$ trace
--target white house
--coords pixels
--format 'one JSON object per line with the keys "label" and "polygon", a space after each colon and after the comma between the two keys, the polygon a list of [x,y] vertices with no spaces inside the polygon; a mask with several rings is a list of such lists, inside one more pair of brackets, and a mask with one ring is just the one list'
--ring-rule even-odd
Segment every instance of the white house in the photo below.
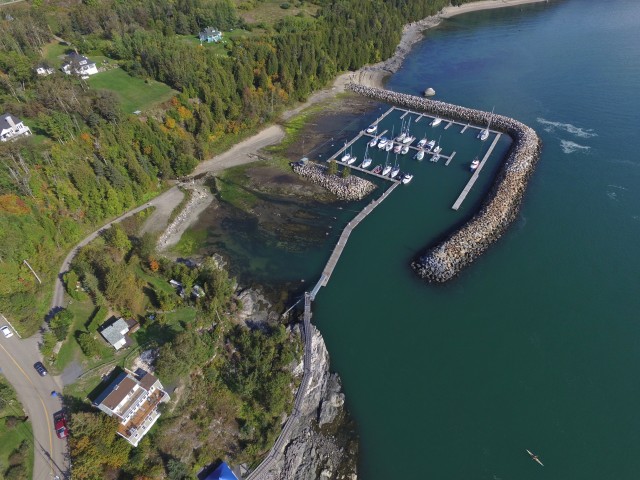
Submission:
{"label": "white house", "polygon": [[169,401],[169,396],[165,391],[160,381],[153,374],[139,370],[140,376],[128,371],[124,371],[109,385],[105,389],[93,402],[94,406],[110,416],[117,418],[119,422],[117,433],[124,438],[135,447],[145,434],[149,431],[160,415],[157,408],[160,403]]}
{"label": "white house", "polygon": [[201,42],[205,42],[210,43],[214,42],[216,43],[222,40],[222,32],[212,27],[208,27],[199,33],[199,37]]}
{"label": "white house", "polygon": [[62,67],[62,71],[67,74],[74,74],[86,77],[98,73],[98,71],[95,63],[90,61],[88,58],[73,51],[71,54],[67,55],[66,60]]}
{"label": "white house", "polygon": [[16,138],[23,135],[27,136],[32,134],[32,133],[29,127],[24,125],[22,121],[16,117],[8,113],[7,113],[0,116],[0,141],[5,142]]}
{"label": "white house", "polygon": [[117,350],[126,345],[127,341],[126,335],[130,329],[128,323],[122,318],[120,318],[115,321],[103,327],[100,332],[107,342],[113,346]]}

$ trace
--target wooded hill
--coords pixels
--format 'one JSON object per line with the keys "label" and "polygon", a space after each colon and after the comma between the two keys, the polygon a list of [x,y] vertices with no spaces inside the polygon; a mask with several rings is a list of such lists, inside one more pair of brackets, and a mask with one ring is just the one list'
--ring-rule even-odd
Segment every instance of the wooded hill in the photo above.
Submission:
{"label": "wooded hill", "polygon": [[[402,25],[433,14],[448,4],[448,0],[315,0],[316,15],[285,16],[273,23],[246,24],[231,0],[36,0],[0,9],[0,113],[11,113],[31,127],[35,136],[0,145],[0,302],[2,313],[12,318],[23,333],[32,334],[42,321],[60,259],[87,231],[157,194],[169,179],[188,174],[196,164],[240,134],[273,120],[284,107],[329,83],[339,73],[390,57],[400,39]],[[91,89],[83,79],[58,73],[40,78],[34,68],[46,62],[46,51],[62,39],[81,54],[105,56],[133,76],[163,82],[179,92],[169,103],[136,116],[122,112],[115,92]],[[226,44],[223,53],[184,40],[208,25],[225,32],[241,28],[248,32]],[[23,263],[26,259],[43,280],[42,286]],[[237,1],[245,10],[262,2]]]}

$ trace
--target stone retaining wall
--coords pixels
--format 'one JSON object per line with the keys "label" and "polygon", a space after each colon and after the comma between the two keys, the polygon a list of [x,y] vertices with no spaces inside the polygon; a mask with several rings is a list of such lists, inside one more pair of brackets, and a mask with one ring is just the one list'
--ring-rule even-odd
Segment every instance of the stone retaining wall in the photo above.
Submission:
{"label": "stone retaining wall", "polygon": [[345,179],[337,175],[328,175],[326,166],[308,162],[304,164],[300,164],[296,162],[292,166],[294,172],[327,189],[335,195],[341,200],[353,201],[362,199],[372,192],[377,187],[372,182],[354,175],[351,175]]}
{"label": "stone retaining wall", "polygon": [[383,102],[393,104],[416,111],[468,123],[479,125],[486,125],[491,117],[491,128],[509,135],[513,141],[491,190],[477,213],[469,221],[440,244],[428,250],[413,261],[411,265],[419,276],[429,281],[442,282],[449,280],[481,254],[504,233],[508,226],[515,220],[530,177],[539,158],[541,147],[541,141],[534,130],[520,122],[511,118],[442,102],[350,83],[347,88],[361,95]]}

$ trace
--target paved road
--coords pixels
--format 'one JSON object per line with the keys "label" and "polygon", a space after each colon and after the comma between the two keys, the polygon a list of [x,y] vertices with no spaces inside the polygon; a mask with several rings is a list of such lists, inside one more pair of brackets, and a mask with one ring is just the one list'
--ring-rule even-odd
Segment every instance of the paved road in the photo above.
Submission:
{"label": "paved road", "polygon": [[54,431],[53,414],[62,408],[60,398],[51,396],[52,391],[60,391],[60,387],[55,378],[50,376],[40,377],[33,367],[34,363],[40,359],[37,341],[38,335],[22,340],[15,335],[10,338],[0,337],[0,364],[3,374],[16,390],[18,397],[30,420],[33,428],[34,464],[33,480],[51,480],[57,476],[62,479],[67,477],[68,464],[67,457],[67,439],[58,439]]}

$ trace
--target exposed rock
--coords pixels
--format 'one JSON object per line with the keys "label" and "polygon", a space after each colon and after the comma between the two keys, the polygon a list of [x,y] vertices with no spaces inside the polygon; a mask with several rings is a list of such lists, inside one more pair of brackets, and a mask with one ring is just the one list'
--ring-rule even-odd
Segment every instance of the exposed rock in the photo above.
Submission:
{"label": "exposed rock", "polygon": [[357,446],[354,426],[344,409],[344,395],[340,392],[341,386],[338,375],[329,373],[329,356],[322,337],[316,328],[312,326],[312,347],[310,380],[300,408],[300,415],[292,421],[291,427],[286,434],[286,440],[281,451],[271,452],[274,456],[269,469],[259,476],[263,480],[316,480],[323,478],[357,480],[356,470]]}
{"label": "exposed rock", "polygon": [[337,175],[328,175],[326,166],[313,163],[308,161],[303,164],[296,162],[292,165],[293,171],[302,176],[307,178],[314,183],[318,184],[329,190],[341,200],[345,200],[349,201],[360,200],[372,192],[377,187],[372,182],[354,175],[344,178]]}

